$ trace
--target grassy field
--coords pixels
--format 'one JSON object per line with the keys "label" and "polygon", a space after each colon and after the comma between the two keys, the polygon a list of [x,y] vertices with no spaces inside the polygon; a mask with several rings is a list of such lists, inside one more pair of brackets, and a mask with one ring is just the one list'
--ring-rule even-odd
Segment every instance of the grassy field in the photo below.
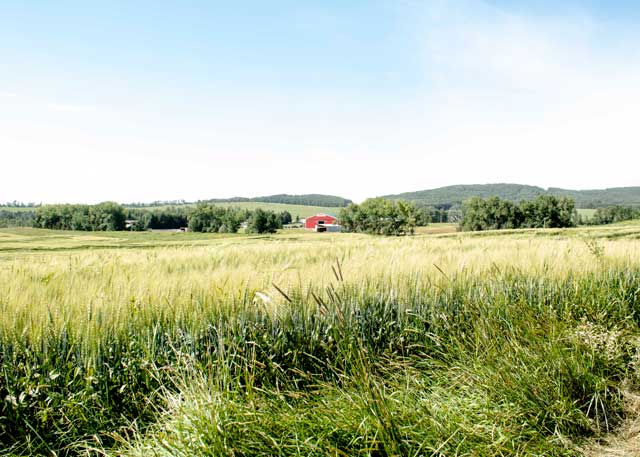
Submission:
{"label": "grassy field", "polygon": [[305,218],[316,214],[323,213],[338,216],[340,208],[334,207],[322,207],[274,203],[256,202],[235,202],[231,203],[216,203],[217,206],[232,207],[230,206],[251,210],[259,208],[266,210],[270,210],[279,213],[279,212],[288,211],[294,218],[297,216],[301,218]]}
{"label": "grassy field", "polygon": [[[302,219],[319,213],[323,213],[338,216],[340,209],[339,207],[325,207],[301,205],[260,202],[218,202],[212,204],[222,207],[235,207],[250,210],[260,209],[273,211],[279,213],[287,210],[294,218],[297,216]],[[160,207],[147,207],[147,209],[167,208],[160,205]],[[185,205],[189,207],[194,205]]]}
{"label": "grassy field", "polygon": [[436,225],[412,237],[386,238],[352,234],[320,234],[298,231],[259,236],[180,233],[93,233],[16,229],[0,231],[0,454],[169,456],[314,455],[580,455],[584,445],[614,430],[627,416],[622,394],[640,383],[640,223],[574,229],[457,233],[454,226]]}
{"label": "grassy field", "polygon": [[[340,207],[326,207],[286,204],[261,202],[222,202],[220,203],[213,203],[217,206],[224,207],[236,207],[251,210],[259,208],[278,212],[288,211],[294,218],[297,216],[301,218],[305,218],[320,213],[324,213],[337,216],[340,210]],[[0,210],[15,211],[34,211],[38,208],[8,207],[0,207]],[[142,207],[146,209],[159,209],[171,206],[171,205],[166,206]],[[193,205],[184,205],[188,207]]]}
{"label": "grassy field", "polygon": [[590,209],[581,208],[577,209],[579,215],[583,217],[585,219],[589,219],[593,217],[596,212],[596,209]]}

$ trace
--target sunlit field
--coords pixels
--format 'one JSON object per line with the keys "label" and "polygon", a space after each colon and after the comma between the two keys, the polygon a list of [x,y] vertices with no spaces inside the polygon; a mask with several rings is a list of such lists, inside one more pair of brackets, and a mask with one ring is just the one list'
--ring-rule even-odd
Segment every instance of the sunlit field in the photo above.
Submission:
{"label": "sunlit field", "polygon": [[595,209],[579,208],[578,207],[577,211],[579,215],[583,218],[587,220],[591,219],[595,215],[596,211]]}
{"label": "sunlit field", "polygon": [[[281,203],[259,202],[216,202],[215,205],[222,207],[233,207],[248,210],[254,210],[258,208],[270,211],[278,212],[288,211],[294,217],[305,218],[320,213],[324,213],[337,215],[341,208],[339,207],[325,207],[306,205],[287,204]],[[22,207],[9,206],[5,207],[0,207],[0,210],[24,212],[25,211],[36,211],[38,207]],[[163,210],[177,205],[158,205],[160,206],[136,207],[136,208],[152,210]],[[186,208],[191,208],[197,205],[194,203],[178,205]]]}
{"label": "sunlit field", "polygon": [[458,233],[453,225],[434,225],[409,238],[285,231],[274,235],[230,235],[179,233],[90,233],[19,229],[0,229],[0,402],[0,446],[3,455],[321,455],[580,455],[584,445],[612,431],[627,417],[622,396],[640,381],[640,223],[631,223],[591,228]]}
{"label": "sunlit field", "polygon": [[[337,216],[340,211],[341,207],[325,207],[306,205],[264,202],[215,202],[215,206],[226,207],[230,207],[239,208],[245,210],[254,210],[258,208],[279,213],[287,210],[293,217],[305,218],[320,213],[332,214]],[[161,206],[142,207],[151,210],[165,209],[173,205],[163,205]],[[196,204],[185,204],[184,207],[189,208],[196,206]]]}

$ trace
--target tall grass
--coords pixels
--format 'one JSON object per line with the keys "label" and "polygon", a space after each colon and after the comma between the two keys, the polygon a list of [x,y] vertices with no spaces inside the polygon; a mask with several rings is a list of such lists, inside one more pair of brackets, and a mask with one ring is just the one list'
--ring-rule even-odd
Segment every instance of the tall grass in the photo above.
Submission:
{"label": "tall grass", "polygon": [[564,233],[555,236],[427,237],[408,239],[374,239],[360,236],[313,238],[308,236],[210,240],[202,245],[10,254],[0,259],[0,402],[0,446],[12,454],[217,455],[572,455],[582,440],[611,431],[623,416],[621,388],[638,381],[640,298],[639,246],[624,236],[613,239],[581,231],[601,248],[597,253],[581,237]]}

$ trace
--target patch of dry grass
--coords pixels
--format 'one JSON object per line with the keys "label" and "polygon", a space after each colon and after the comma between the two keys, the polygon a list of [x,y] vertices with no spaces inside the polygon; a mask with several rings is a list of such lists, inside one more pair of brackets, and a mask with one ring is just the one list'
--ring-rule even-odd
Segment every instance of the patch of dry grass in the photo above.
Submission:
{"label": "patch of dry grass", "polygon": [[586,457],[635,457],[640,456],[640,395],[625,389],[624,394],[626,414],[628,418],[612,433],[607,435],[595,443],[584,448],[583,451]]}

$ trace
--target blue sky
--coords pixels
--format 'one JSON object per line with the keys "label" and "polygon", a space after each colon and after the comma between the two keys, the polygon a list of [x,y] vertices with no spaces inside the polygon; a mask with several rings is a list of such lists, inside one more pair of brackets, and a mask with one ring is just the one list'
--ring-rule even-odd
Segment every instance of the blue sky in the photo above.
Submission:
{"label": "blue sky", "polygon": [[169,2],[134,1],[106,2],[0,1],[0,156],[1,160],[0,201],[140,201],[262,195],[277,193],[332,193],[359,200],[370,196],[463,183],[508,182],[580,188],[638,185],[640,90],[640,6],[630,1],[542,1],[472,0]]}

